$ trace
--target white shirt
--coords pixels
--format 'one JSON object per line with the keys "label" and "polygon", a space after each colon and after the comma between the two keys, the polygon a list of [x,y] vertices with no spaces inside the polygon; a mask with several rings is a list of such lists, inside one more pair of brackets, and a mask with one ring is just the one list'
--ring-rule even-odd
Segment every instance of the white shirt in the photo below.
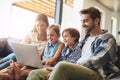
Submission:
{"label": "white shirt", "polygon": [[92,54],[91,49],[91,45],[94,40],[95,40],[96,36],[92,37],[89,37],[86,41],[82,49],[82,53],[81,58],[76,62],[79,64],[84,64],[88,59],[89,61],[89,57],[90,58]]}

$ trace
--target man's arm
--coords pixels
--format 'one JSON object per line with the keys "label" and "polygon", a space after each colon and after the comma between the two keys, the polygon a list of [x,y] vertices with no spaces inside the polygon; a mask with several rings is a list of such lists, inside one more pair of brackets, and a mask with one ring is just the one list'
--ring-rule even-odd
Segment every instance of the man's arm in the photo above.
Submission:
{"label": "man's arm", "polygon": [[[109,61],[110,61],[110,60],[114,62],[115,59],[116,61],[116,45],[117,47],[116,42],[114,38],[115,37],[108,37],[107,39],[103,39],[101,38],[102,41],[100,41],[99,46],[95,48],[94,53],[93,51],[93,56],[87,61],[85,62],[87,63],[82,64],[85,66],[91,68],[99,69],[100,68],[104,65]],[[95,45],[97,45],[96,42]]]}

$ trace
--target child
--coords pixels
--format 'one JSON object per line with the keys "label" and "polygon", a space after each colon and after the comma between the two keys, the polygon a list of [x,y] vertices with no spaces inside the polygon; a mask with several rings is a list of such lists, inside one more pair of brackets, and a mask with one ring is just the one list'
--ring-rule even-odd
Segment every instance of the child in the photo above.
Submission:
{"label": "child", "polygon": [[[60,33],[59,26],[54,24],[55,25],[51,25],[51,26],[47,28],[47,39],[48,41],[45,47],[44,52],[41,52],[40,54],[40,58],[41,56],[43,60],[42,61],[43,64],[47,65],[51,64],[50,65],[53,63],[57,62],[58,59],[61,54],[61,52],[64,46],[64,44],[59,41]],[[58,46],[60,45],[60,47]],[[59,50],[58,48],[59,47]]]}
{"label": "child", "polygon": [[[45,46],[43,46],[42,51],[39,53],[41,54],[39,54],[42,59],[42,63],[46,65],[53,65],[51,64],[55,62],[58,60],[58,56],[59,57],[64,46],[64,44],[59,41],[60,33],[59,26],[54,24],[55,25],[48,26],[47,31],[47,42]],[[34,68],[30,68],[26,67],[28,68],[22,68],[24,67],[20,68],[16,65],[17,63],[12,62],[10,67],[13,69],[15,70],[13,70],[15,74],[14,75],[16,80],[19,80],[24,77],[27,77],[28,73]]]}
{"label": "child", "polygon": [[[62,34],[64,41],[65,46],[63,50],[62,49],[62,53],[59,59],[59,61],[65,61],[69,62],[76,63],[77,61],[81,56],[81,50],[78,43],[79,41],[80,34],[79,34],[78,30],[77,30],[73,28],[68,28],[64,30]],[[49,74],[53,69],[53,67],[46,67],[46,69],[39,69],[31,71],[27,79],[28,80],[46,80],[47,78],[47,76],[51,75]]]}
{"label": "child", "polygon": [[79,43],[79,39],[80,35],[78,31],[76,29],[72,28],[68,28],[64,30],[62,34],[65,46],[63,50],[62,49],[62,54],[59,60],[60,61],[65,61],[73,63],[76,63],[78,59],[79,59],[81,55],[81,51],[80,47],[78,43]]}

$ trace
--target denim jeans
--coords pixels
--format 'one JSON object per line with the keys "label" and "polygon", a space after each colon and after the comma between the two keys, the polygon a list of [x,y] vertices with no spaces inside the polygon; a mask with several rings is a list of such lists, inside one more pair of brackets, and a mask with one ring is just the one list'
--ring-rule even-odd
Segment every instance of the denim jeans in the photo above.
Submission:
{"label": "denim jeans", "polygon": [[0,70],[5,68],[9,66],[10,64],[10,60],[16,61],[16,58],[15,53],[12,53],[2,59],[0,61]]}
{"label": "denim jeans", "polygon": [[0,64],[1,64],[10,60],[16,61],[16,58],[15,53],[13,53],[9,54],[9,55],[5,57],[0,60]]}

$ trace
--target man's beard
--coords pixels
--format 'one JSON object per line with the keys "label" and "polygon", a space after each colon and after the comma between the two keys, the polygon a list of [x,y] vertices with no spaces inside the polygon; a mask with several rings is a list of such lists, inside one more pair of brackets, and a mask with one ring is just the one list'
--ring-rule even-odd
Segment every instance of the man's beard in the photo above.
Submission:
{"label": "man's beard", "polygon": [[95,27],[93,24],[87,31],[86,33],[89,34],[90,34],[90,33]]}

